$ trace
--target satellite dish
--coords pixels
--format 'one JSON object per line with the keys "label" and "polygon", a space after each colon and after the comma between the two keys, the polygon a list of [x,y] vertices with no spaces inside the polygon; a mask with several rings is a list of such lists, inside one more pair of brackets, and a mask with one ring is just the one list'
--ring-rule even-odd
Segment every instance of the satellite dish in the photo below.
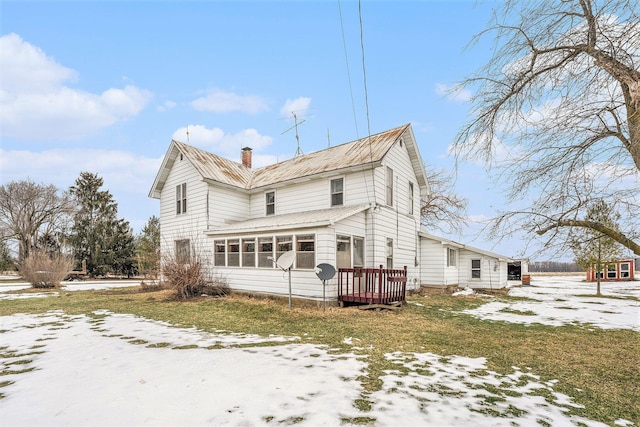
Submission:
{"label": "satellite dish", "polygon": [[281,269],[286,270],[290,269],[292,267],[295,257],[295,252],[293,251],[286,251],[288,252],[284,252],[277,260],[276,263]]}
{"label": "satellite dish", "polygon": [[316,266],[316,273],[317,277],[321,280],[329,280],[333,278],[335,276],[336,272],[335,268],[331,265],[326,263],[322,263]]}

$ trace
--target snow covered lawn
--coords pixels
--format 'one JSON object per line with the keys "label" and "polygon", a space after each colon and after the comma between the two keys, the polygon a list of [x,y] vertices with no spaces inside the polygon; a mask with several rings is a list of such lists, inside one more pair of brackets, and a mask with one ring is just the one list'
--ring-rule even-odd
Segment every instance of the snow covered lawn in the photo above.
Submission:
{"label": "snow covered lawn", "polygon": [[583,324],[605,329],[631,329],[640,332],[640,281],[622,282],[601,282],[602,297],[596,297],[596,284],[583,282],[583,276],[533,276],[531,286],[514,287],[509,292],[509,296],[523,298],[516,301],[494,301],[464,312],[488,320],[496,320],[526,324],[536,323],[555,326],[567,324]]}
{"label": "snow covered lawn", "polygon": [[[378,391],[366,392],[358,377],[369,372],[369,357],[360,350],[358,338],[343,337],[351,352],[309,343],[300,337],[247,335],[225,331],[204,332],[195,328],[182,328],[132,315],[99,310],[83,315],[69,315],[57,310],[39,314],[16,314],[0,317],[0,360],[3,369],[0,379],[0,426],[176,426],[223,425],[246,426],[269,425],[334,426],[360,424],[379,426],[468,426],[602,426],[606,424],[569,414],[569,408],[578,406],[570,397],[556,391],[557,380],[544,381],[527,366],[513,366],[511,372],[500,374],[487,369],[487,359],[396,351],[383,355],[396,369],[386,369],[380,378],[382,385]],[[481,318],[519,322],[532,321],[554,325],[577,321],[603,328],[637,328],[637,300],[585,297],[594,287],[565,279],[535,277],[532,286],[512,289],[511,293],[528,299],[507,303],[493,301],[468,312]],[[605,295],[636,296],[639,281],[624,285],[604,287]],[[618,419],[616,425],[636,425],[630,421]],[[496,304],[492,315],[486,306]],[[566,313],[563,318],[554,310]]]}

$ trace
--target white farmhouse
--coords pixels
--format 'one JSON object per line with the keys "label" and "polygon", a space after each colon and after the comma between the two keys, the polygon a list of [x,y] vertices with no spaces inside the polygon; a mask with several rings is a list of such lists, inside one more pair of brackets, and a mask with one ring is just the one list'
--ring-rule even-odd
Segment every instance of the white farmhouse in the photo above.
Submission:
{"label": "white farmhouse", "polygon": [[[420,229],[420,200],[430,192],[425,170],[411,126],[407,124],[381,133],[257,169],[251,167],[251,148],[243,148],[241,164],[177,141],[171,142],[149,195],[160,200],[161,252],[183,254],[196,249],[210,261],[215,273],[225,278],[232,289],[252,292],[284,295],[288,293],[287,279],[272,260],[291,250],[296,254],[291,272],[293,295],[306,298],[322,298],[322,283],[315,274],[316,264],[327,263],[341,269],[364,267],[406,270],[406,289],[417,289],[422,284],[433,284],[436,277],[449,277],[442,283],[452,283],[457,276],[461,285],[488,283],[505,286],[506,269],[500,261],[497,272],[491,263],[481,262],[478,267],[473,256],[459,251],[455,265],[432,264],[434,242],[442,247],[442,240]],[[327,283],[326,294],[329,299],[338,299],[338,278]],[[469,273],[469,280],[460,281],[463,273],[452,273],[451,266]]]}

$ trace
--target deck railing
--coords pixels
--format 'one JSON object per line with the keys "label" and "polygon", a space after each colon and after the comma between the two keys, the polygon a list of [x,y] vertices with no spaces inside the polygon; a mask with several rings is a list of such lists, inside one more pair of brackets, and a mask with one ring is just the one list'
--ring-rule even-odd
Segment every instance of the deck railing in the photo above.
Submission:
{"label": "deck railing", "polygon": [[406,299],[406,287],[407,269],[406,265],[403,269],[385,269],[382,265],[378,268],[340,268],[338,271],[338,297],[339,301],[344,302],[365,303],[372,304],[390,304],[398,302],[404,303]]}

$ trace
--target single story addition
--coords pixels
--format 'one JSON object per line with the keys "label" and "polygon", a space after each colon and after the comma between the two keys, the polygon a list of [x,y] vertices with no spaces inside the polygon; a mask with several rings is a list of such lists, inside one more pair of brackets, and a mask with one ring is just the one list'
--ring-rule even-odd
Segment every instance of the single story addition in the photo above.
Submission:
{"label": "single story addition", "polygon": [[[149,194],[160,201],[161,253],[185,254],[195,250],[209,262],[214,273],[226,280],[232,289],[265,294],[284,295],[288,294],[288,280],[274,262],[286,251],[295,253],[291,274],[293,296],[320,300],[323,295],[322,283],[316,275],[316,266],[322,263],[332,264],[337,270],[353,269],[353,278],[361,277],[361,269],[382,269],[380,276],[401,284],[404,290],[418,289],[421,285],[438,283],[482,287],[506,286],[508,258],[439,238],[423,230],[420,224],[420,203],[430,192],[427,176],[410,123],[374,135],[260,168],[252,169],[252,151],[248,147],[241,150],[242,163],[238,163],[178,141],[171,142]],[[337,300],[342,293],[338,287],[340,275],[326,285],[326,299]]]}

